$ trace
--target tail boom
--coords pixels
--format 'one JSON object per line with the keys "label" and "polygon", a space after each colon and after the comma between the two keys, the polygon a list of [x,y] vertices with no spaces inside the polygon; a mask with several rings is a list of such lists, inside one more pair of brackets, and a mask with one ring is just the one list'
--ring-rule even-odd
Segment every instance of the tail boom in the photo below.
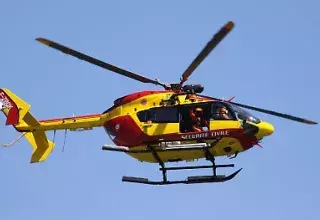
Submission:
{"label": "tail boom", "polygon": [[103,125],[105,121],[104,116],[103,114],[96,114],[92,115],[87,115],[71,117],[52,119],[38,121],[40,122],[31,126],[27,124],[25,124],[20,126],[16,126],[19,131],[24,132],[30,132],[38,130],[44,131],[57,130],[68,130],[87,129],[91,129],[95,127],[99,127]]}
{"label": "tail boom", "polygon": [[6,125],[12,125],[19,132],[23,133],[18,139],[7,145],[3,145],[8,147],[11,146],[21,138],[24,137],[28,140],[29,144],[33,147],[33,151],[31,159],[31,163],[41,162],[47,159],[47,158],[54,148],[54,144],[52,141],[48,140],[45,132],[52,130],[63,130],[67,129],[71,130],[84,129],[91,129],[94,127],[98,127],[103,125],[105,121],[105,115],[103,114],[88,115],[82,116],[63,118],[53,119],[38,121],[30,112],[31,106],[25,102],[9,90],[7,89],[0,89],[0,109],[4,114],[7,118]]}

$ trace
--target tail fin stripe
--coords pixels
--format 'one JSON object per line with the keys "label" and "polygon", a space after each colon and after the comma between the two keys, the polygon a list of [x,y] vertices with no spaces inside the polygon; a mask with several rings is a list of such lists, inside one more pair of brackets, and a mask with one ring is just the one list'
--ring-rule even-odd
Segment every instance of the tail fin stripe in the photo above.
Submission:
{"label": "tail fin stripe", "polygon": [[1,89],[0,90],[0,100],[2,104],[3,111],[7,111],[7,116],[6,125],[14,125],[19,123],[19,111],[17,106],[15,102]]}

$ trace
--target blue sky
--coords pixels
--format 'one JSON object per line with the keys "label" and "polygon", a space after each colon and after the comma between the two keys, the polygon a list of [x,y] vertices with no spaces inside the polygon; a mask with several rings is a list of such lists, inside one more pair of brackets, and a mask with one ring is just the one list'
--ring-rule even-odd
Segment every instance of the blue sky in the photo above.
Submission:
{"label": "blue sky", "polygon": [[[39,1],[2,1],[0,9],[0,57],[1,87],[8,88],[32,105],[32,113],[39,119],[103,112],[117,97],[139,90],[154,89],[153,85],[145,85],[104,70],[43,46],[35,41],[35,37],[46,37],[119,66],[153,78],[168,82],[178,81],[181,74],[211,37],[226,21],[231,20],[236,23],[235,28],[190,77],[190,83],[204,83],[206,95],[226,98],[236,96],[235,101],[275,110],[320,121],[318,99],[320,32],[319,3],[314,0],[304,1],[284,0],[256,1],[252,0],[236,1],[145,1]],[[29,164],[31,148],[24,139],[10,149],[0,148],[0,220],[35,219],[60,220],[69,219],[196,219],[319,219],[318,214],[320,192],[318,126],[310,126],[262,114],[254,114],[275,125],[275,134],[263,141],[264,149],[254,148],[238,156],[233,162],[244,170],[233,181],[222,184],[205,184],[158,187],[121,183],[121,175],[137,175],[155,178],[160,178],[156,165],[141,163],[125,155],[101,151],[102,144],[111,143],[103,129],[82,133],[68,133],[64,152],[62,152],[64,132],[57,133],[55,150],[46,162],[39,164]],[[2,125],[0,129],[0,142],[9,142],[18,135],[13,128]],[[169,174],[172,179],[184,178],[187,172]],[[230,162],[222,157],[219,162]],[[3,115],[1,121],[5,123]]]}

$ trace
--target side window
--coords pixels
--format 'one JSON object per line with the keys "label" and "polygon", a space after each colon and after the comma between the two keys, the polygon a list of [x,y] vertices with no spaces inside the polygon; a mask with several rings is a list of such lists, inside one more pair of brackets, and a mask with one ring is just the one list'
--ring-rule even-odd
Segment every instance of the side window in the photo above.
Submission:
{"label": "side window", "polygon": [[157,123],[178,123],[179,121],[178,115],[178,111],[176,107],[161,107],[159,108],[153,108],[151,109],[138,112],[137,116],[141,122],[151,121]]}

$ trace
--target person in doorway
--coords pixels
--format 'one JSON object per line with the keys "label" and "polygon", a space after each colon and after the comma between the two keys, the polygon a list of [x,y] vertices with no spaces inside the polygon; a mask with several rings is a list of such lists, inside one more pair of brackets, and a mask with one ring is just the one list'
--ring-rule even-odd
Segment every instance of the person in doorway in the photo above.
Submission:
{"label": "person in doorway", "polygon": [[204,118],[203,111],[203,109],[199,107],[190,110],[190,118],[192,122],[192,130],[195,131],[199,132],[203,131],[203,127],[206,127],[209,131],[209,126],[207,122]]}

